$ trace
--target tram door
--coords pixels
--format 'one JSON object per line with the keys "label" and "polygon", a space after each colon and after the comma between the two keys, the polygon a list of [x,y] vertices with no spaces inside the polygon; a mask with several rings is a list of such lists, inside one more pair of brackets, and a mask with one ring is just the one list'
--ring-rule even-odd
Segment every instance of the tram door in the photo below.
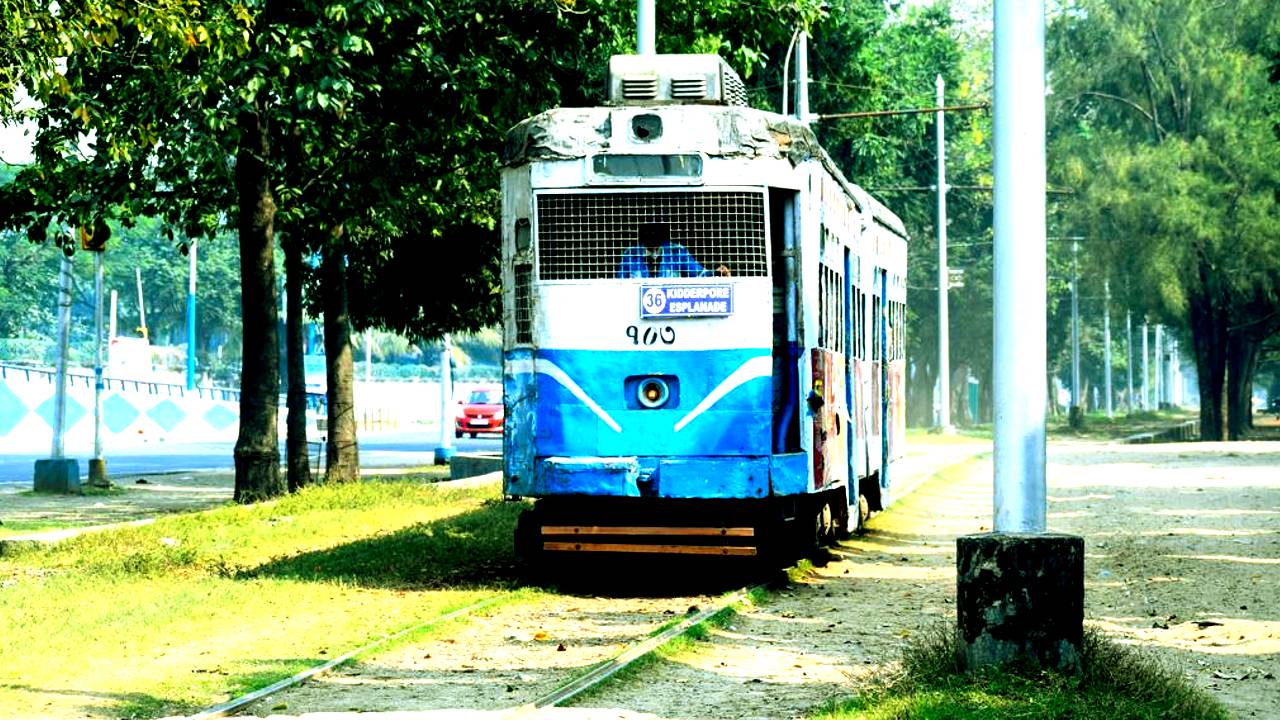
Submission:
{"label": "tram door", "polygon": [[773,453],[778,454],[795,453],[801,450],[799,433],[800,403],[798,364],[800,350],[796,317],[800,305],[799,284],[796,280],[795,250],[797,245],[796,229],[799,225],[796,216],[798,210],[795,191],[770,188],[769,195],[771,272],[773,296],[772,410],[773,424]]}

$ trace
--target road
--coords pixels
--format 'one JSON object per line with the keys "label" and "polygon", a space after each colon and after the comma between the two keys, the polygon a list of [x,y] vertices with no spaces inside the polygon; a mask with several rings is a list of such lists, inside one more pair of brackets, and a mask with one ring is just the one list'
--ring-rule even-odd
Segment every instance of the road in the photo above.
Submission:
{"label": "road", "polygon": [[[200,443],[160,443],[132,445],[114,452],[108,448],[105,454],[110,475],[232,469],[234,442]],[[437,431],[426,430],[370,433],[360,439],[360,460],[363,467],[388,467],[432,464],[439,440]],[[49,457],[48,452],[24,454],[0,454],[0,490],[31,489],[35,460]],[[501,441],[499,437],[482,436],[474,439],[466,437],[452,441],[457,452],[501,452]],[[89,459],[93,452],[84,448],[69,448],[66,456],[80,460],[81,477],[87,477]],[[283,463],[286,450],[282,442],[280,450]],[[311,448],[313,461],[318,448],[314,443]]]}

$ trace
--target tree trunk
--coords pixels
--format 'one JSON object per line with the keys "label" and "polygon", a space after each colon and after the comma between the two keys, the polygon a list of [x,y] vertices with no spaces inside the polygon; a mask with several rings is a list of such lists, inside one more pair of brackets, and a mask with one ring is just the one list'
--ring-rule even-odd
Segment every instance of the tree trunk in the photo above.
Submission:
{"label": "tree trunk", "polygon": [[1189,297],[1189,319],[1195,358],[1200,399],[1200,440],[1215,441],[1223,439],[1223,402],[1226,334],[1223,319],[1214,311],[1213,302],[1202,292],[1192,292]]}
{"label": "tree trunk", "polygon": [[278,342],[274,258],[274,218],[276,210],[271,189],[268,165],[270,145],[263,119],[257,112],[243,112],[238,119],[241,136],[237,153],[235,175],[240,208],[238,221],[242,294],[242,328],[243,348],[239,432],[234,451],[235,471],[235,502],[250,503],[281,495],[286,490],[280,478],[277,417],[279,398]]}
{"label": "tree trunk", "polygon": [[359,463],[353,392],[353,363],[344,254],[341,243],[342,227],[334,230],[325,247],[323,255],[322,291],[324,312],[328,410],[328,442],[326,459],[326,482],[346,482],[359,480]]}
{"label": "tree trunk", "polygon": [[310,483],[311,475],[307,437],[307,403],[304,359],[303,294],[303,243],[295,238],[284,243],[286,280],[287,382],[287,478],[289,491],[294,492]]}
{"label": "tree trunk", "polygon": [[1244,438],[1251,425],[1252,396],[1252,383],[1253,373],[1256,368],[1257,353],[1259,344],[1245,333],[1232,333],[1228,336],[1227,349],[1227,393],[1228,405],[1227,416],[1228,436],[1229,440],[1239,440]]}

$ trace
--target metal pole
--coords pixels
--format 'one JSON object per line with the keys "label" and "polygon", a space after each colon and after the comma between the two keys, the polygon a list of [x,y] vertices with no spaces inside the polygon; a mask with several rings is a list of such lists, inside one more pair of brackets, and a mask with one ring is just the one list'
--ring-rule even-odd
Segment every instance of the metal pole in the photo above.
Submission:
{"label": "metal pole", "polygon": [[104,386],[103,355],[103,287],[104,281],[103,252],[93,252],[95,267],[95,295],[94,366],[95,383],[94,400],[94,445],[93,456],[96,461],[103,458],[102,435],[102,397]]}
{"label": "metal pole", "polygon": [[1133,370],[1133,338],[1131,316],[1131,311],[1126,310],[1126,350],[1127,392],[1126,411],[1131,414],[1135,409],[1134,393]]}
{"label": "metal pole", "polygon": [[637,55],[656,55],[655,25],[656,15],[655,5],[657,0],[638,0],[637,19]]}
{"label": "metal pole", "polygon": [[107,488],[111,486],[107,471],[103,450],[102,429],[104,380],[103,357],[103,297],[104,273],[103,250],[93,251],[95,268],[94,273],[94,400],[93,431],[94,441],[93,456],[89,462],[89,484],[99,488]]}
{"label": "metal pole", "polygon": [[197,274],[197,256],[198,240],[193,239],[189,245],[188,257],[189,261],[189,282],[187,304],[187,347],[186,370],[186,390],[195,390],[196,350],[196,296]]}
{"label": "metal pole", "polygon": [[796,70],[797,74],[797,95],[796,106],[798,119],[803,123],[809,123],[812,119],[809,106],[808,42],[809,37],[807,31],[802,31],[798,37]]}
{"label": "metal pole", "polygon": [[365,383],[371,383],[372,348],[372,327],[366,329],[365,338]]}
{"label": "metal pole", "polygon": [[995,531],[1000,532],[1043,532],[1046,527],[1045,445],[1046,372],[1046,177],[1044,87],[1044,3],[996,0],[994,29],[994,227],[995,231],[994,310],[994,479]]}
{"label": "metal pole", "polygon": [[1149,374],[1148,359],[1149,355],[1148,340],[1148,324],[1145,318],[1142,327],[1142,366],[1141,370],[1142,374],[1141,382],[1142,390],[1142,407],[1143,411],[1150,411],[1149,381]]}
{"label": "metal pole", "polygon": [[1153,395],[1156,410],[1160,410],[1164,399],[1164,374],[1163,341],[1163,324],[1155,324],[1154,354],[1155,372],[1154,383],[1155,387]]}
{"label": "metal pole", "polygon": [[140,331],[144,339],[148,337],[145,313],[145,307],[144,303],[143,290],[140,268],[135,268],[135,273],[139,308],[140,324]]}
{"label": "metal pole", "polygon": [[440,438],[438,446],[435,451],[435,464],[446,464],[454,454],[452,444],[454,429],[453,400],[453,386],[451,374],[451,337],[446,333],[442,339],[442,348],[440,358],[441,403],[440,428]]}
{"label": "metal pole", "polygon": [[1079,322],[1078,289],[1079,282],[1077,258],[1078,242],[1073,240],[1072,251],[1071,310],[1072,308],[1071,325],[1072,361],[1071,369],[1072,373],[1071,404],[1073,408],[1081,407],[1082,399],[1080,389],[1081,382],[1080,369]]}
{"label": "metal pole", "polygon": [[1112,364],[1109,301],[1109,279],[1104,278],[1104,354],[1105,376],[1105,408],[1108,419],[1113,417],[1112,384]]}
{"label": "metal pole", "polygon": [[936,101],[939,108],[936,114],[937,198],[936,220],[937,224],[938,259],[938,354],[939,398],[938,429],[945,433],[951,429],[949,369],[949,275],[947,251],[947,222],[946,199],[947,189],[945,167],[945,116],[943,111],[945,82],[939,73],[936,77]]}
{"label": "metal pole", "polygon": [[67,359],[70,335],[70,322],[72,295],[72,261],[70,256],[63,254],[60,266],[60,280],[58,302],[58,349],[56,363],[56,376],[53,433],[51,455],[52,459],[62,459],[64,455],[64,440],[66,413]]}
{"label": "metal pole", "polygon": [[117,310],[118,294],[116,290],[112,290],[110,297],[109,328],[108,333],[108,348],[116,336],[117,332]]}

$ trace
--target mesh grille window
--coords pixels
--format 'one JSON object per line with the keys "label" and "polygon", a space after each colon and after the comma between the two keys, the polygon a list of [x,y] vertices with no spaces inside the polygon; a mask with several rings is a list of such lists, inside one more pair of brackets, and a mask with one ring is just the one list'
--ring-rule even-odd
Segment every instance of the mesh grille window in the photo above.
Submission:
{"label": "mesh grille window", "polygon": [[514,269],[515,283],[514,294],[515,314],[515,343],[520,344],[532,343],[532,306],[531,293],[532,269],[530,264],[523,263],[516,265]]}
{"label": "mesh grille window", "polygon": [[[714,191],[709,192],[542,194],[537,197],[539,270],[540,280],[574,280],[618,278],[624,266],[624,252],[639,245],[640,227],[660,225],[671,241],[687,249],[698,266],[713,275],[723,265],[732,277],[767,275],[764,199],[762,192]],[[683,277],[698,274],[686,272]],[[687,260],[682,267],[691,267]]]}

